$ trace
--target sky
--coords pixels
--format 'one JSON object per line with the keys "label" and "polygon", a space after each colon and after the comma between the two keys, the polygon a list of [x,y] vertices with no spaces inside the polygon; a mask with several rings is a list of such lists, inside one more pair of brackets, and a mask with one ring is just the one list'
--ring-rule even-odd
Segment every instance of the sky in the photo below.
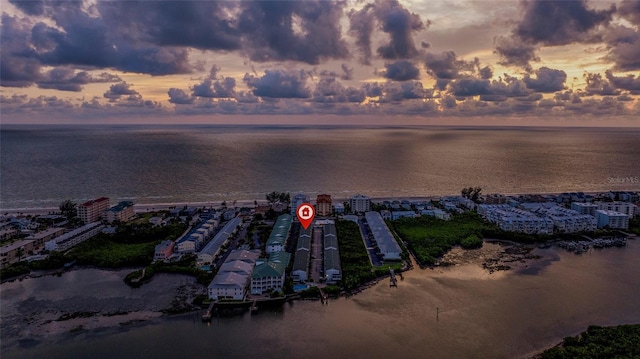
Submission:
{"label": "sky", "polygon": [[450,124],[612,126],[640,127],[640,0],[559,1],[455,0],[359,1],[98,1],[0,0],[1,19],[0,60],[0,123],[169,123]]}

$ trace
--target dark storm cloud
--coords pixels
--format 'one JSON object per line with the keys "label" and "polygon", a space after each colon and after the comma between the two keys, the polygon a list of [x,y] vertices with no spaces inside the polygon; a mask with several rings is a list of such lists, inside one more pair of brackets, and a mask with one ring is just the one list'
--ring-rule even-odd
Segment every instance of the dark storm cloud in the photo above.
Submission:
{"label": "dark storm cloud", "polygon": [[27,20],[5,14],[2,14],[2,27],[0,33],[0,44],[1,48],[0,85],[14,87],[28,87],[41,78],[40,68],[41,68],[40,62],[31,57],[31,52],[24,46],[30,42],[30,34],[31,22]]}
{"label": "dark storm cloud", "polygon": [[246,73],[243,80],[249,87],[253,89],[252,91],[255,96],[270,98],[308,98],[312,95],[307,85],[308,74],[302,70],[266,70],[264,75],[260,77]]}
{"label": "dark storm cloud", "polygon": [[617,88],[630,91],[633,95],[640,95],[640,76],[629,75],[625,76],[614,76],[611,71],[607,71],[606,76],[610,83]]}
{"label": "dark storm cloud", "polygon": [[261,62],[283,60],[291,60],[314,64],[318,64],[322,60],[329,59],[346,58],[349,54],[346,43],[342,38],[340,20],[343,14],[344,2],[316,1],[295,2],[291,1],[253,1],[242,3],[243,8],[238,20],[238,29],[243,34],[245,43],[244,50],[253,61]]}
{"label": "dark storm cloud", "polygon": [[606,59],[612,61],[615,65],[615,70],[628,71],[640,70],[640,32],[637,30],[623,26],[617,26],[611,28],[606,32],[604,37],[610,51],[606,57]]}
{"label": "dark storm cloud", "polygon": [[551,69],[547,67],[542,67],[535,71],[536,78],[532,78],[529,74],[526,74],[523,79],[528,88],[538,92],[549,93],[563,90],[567,76],[565,72],[561,70]]}
{"label": "dark storm cloud", "polygon": [[348,15],[350,22],[350,32],[356,39],[356,45],[361,55],[361,63],[369,65],[372,56],[371,39],[374,30],[378,25],[381,30],[389,35],[389,42],[377,48],[377,52],[383,59],[408,59],[416,56],[418,51],[413,40],[413,33],[426,28],[429,24],[422,21],[419,15],[410,12],[394,0],[380,0],[366,5],[360,11],[352,10]]}
{"label": "dark storm cloud", "polygon": [[347,64],[343,63],[341,66],[341,68],[343,71],[343,75],[340,76],[341,79],[346,80],[352,80],[353,78],[353,76],[354,68],[350,68]]}
{"label": "dark storm cloud", "polygon": [[[426,53],[424,58],[425,60],[425,65],[428,74],[437,79],[445,79],[449,80],[458,78],[460,76],[460,72],[465,71],[473,71],[475,66],[475,62],[469,62],[462,60],[458,60],[454,51],[446,51],[439,54],[435,53]],[[486,71],[490,71],[489,79],[492,75],[490,67],[484,70],[486,76]]]}
{"label": "dark storm cloud", "polygon": [[385,66],[386,70],[384,71],[383,76],[388,79],[395,81],[401,81],[414,80],[419,78],[420,71],[411,61],[405,60],[401,60],[393,63],[386,63]]}
{"label": "dark storm cloud", "polygon": [[396,102],[413,99],[420,99],[431,98],[433,95],[432,90],[424,89],[422,83],[419,81],[406,81],[404,82],[387,82],[382,87],[383,94],[380,100],[381,103]]}
{"label": "dark storm cloud", "polygon": [[523,17],[508,37],[497,37],[495,43],[495,50],[502,58],[501,64],[519,66],[530,70],[530,62],[540,60],[535,54],[539,46],[557,46],[575,43],[591,43],[601,41],[601,36],[596,31],[599,26],[608,24],[616,10],[614,5],[605,10],[597,10],[588,8],[585,0],[566,1],[562,0],[532,0],[522,2],[524,13]]}
{"label": "dark storm cloud", "polygon": [[618,14],[629,20],[632,24],[636,25],[640,25],[640,1],[634,0],[624,0],[618,7]]}
{"label": "dark storm cloud", "polygon": [[196,98],[192,96],[187,94],[184,90],[176,88],[170,88],[168,91],[169,101],[170,103],[177,104],[193,104]]}

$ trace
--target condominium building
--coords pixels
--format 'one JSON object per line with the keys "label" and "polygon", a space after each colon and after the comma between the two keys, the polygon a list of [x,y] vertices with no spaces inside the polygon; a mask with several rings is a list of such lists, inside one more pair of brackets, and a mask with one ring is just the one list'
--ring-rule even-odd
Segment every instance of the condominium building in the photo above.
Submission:
{"label": "condominium building", "polygon": [[285,249],[292,223],[292,216],[287,214],[283,214],[278,217],[275,223],[272,231],[266,243],[265,249],[266,253],[270,253],[284,251]]}
{"label": "condominium building", "polygon": [[342,280],[341,269],[337,237],[336,228],[334,224],[325,224],[323,228],[324,264],[324,277],[326,282],[332,284],[338,281]]}
{"label": "condominium building", "polygon": [[48,241],[45,244],[45,249],[51,251],[65,251],[88,239],[92,238],[99,233],[105,227],[99,223],[101,222],[95,222],[86,225]]}
{"label": "condominium building", "polygon": [[8,265],[18,262],[22,260],[27,256],[31,254],[35,249],[35,240],[20,240],[1,247],[0,250],[0,268],[3,268]]}
{"label": "condominium building", "polygon": [[326,194],[321,194],[317,196],[316,203],[316,215],[321,216],[328,216],[332,214],[332,199],[330,195]]}
{"label": "condominium building", "polygon": [[64,234],[64,228],[60,227],[54,227],[35,233],[27,238],[26,239],[35,241],[34,245],[35,249],[43,247],[44,243],[50,240],[60,236]]}
{"label": "condominium building", "polygon": [[257,264],[253,270],[251,277],[251,293],[258,295],[263,294],[269,291],[281,291],[285,280],[285,272],[290,260],[291,254],[286,252],[272,252],[267,261]]}
{"label": "condominium building", "polygon": [[352,212],[357,213],[370,211],[371,207],[371,202],[370,197],[359,194],[358,195],[351,197],[349,201],[349,204]]}
{"label": "condominium building", "polygon": [[483,204],[478,207],[478,213],[487,220],[498,225],[504,231],[520,232],[530,234],[553,234],[554,222],[549,218],[539,216],[531,212],[525,210],[514,208],[506,204],[492,205]]}
{"label": "condominium building", "polygon": [[164,240],[159,244],[155,246],[154,259],[154,261],[166,260],[167,259],[172,255],[174,246],[174,242],[170,240]]}
{"label": "condominium building", "polygon": [[304,283],[308,278],[310,261],[311,243],[311,232],[314,228],[310,226],[306,229],[301,228],[299,234],[292,272],[293,281]]}
{"label": "condominium building", "polygon": [[123,223],[127,222],[132,219],[135,215],[133,206],[133,202],[129,201],[122,201],[105,211],[105,220],[110,224],[118,221]]}
{"label": "condominium building", "polygon": [[633,217],[638,214],[636,211],[636,207],[633,203],[627,202],[598,202],[597,204],[599,210],[604,210],[617,212],[625,214],[630,217]]}
{"label": "condominium building", "polygon": [[586,214],[580,214],[578,211],[572,210],[557,206],[553,206],[549,208],[541,207],[533,211],[552,220],[556,231],[564,233],[572,233],[586,231],[594,231],[597,227],[596,217]]}
{"label": "condominium building", "polygon": [[98,221],[103,217],[104,213],[110,206],[109,198],[103,197],[97,199],[88,201],[82,204],[77,207],[77,214],[80,219],[86,224]]}
{"label": "condominium building", "polygon": [[[231,221],[227,222],[223,228],[215,235],[197,255],[197,263],[200,265],[213,263],[221,248],[229,239],[234,234],[235,234],[242,224],[242,219],[239,217],[234,217]],[[207,231],[206,223],[199,227],[196,231],[195,235],[210,235]],[[201,232],[197,231],[201,230]]]}
{"label": "condominium building", "polygon": [[256,262],[260,254],[260,250],[235,250],[230,252],[225,261],[221,266],[216,275],[208,287],[208,297],[214,300],[227,299],[242,300],[246,297],[247,289],[252,272]]}
{"label": "condominium building", "polygon": [[401,249],[384,221],[379,213],[374,211],[365,212],[365,217],[380,251],[385,260],[401,260]]}
{"label": "condominium building", "polygon": [[597,228],[603,228],[607,227],[613,229],[628,229],[629,221],[629,217],[627,214],[609,210],[596,210]]}
{"label": "condominium building", "polygon": [[295,219],[297,218],[296,213],[297,207],[303,203],[309,203],[310,201],[309,196],[300,193],[296,195],[291,198],[291,204],[290,215]]}
{"label": "condominium building", "polygon": [[571,205],[571,209],[579,213],[579,214],[588,215],[595,217],[595,214],[596,210],[600,209],[598,205],[598,204],[593,203],[579,202],[573,202]]}

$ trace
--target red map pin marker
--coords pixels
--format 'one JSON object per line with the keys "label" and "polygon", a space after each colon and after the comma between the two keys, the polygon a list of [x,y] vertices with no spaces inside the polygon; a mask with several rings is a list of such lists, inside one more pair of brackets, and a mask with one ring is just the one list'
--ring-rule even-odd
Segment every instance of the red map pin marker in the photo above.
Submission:
{"label": "red map pin marker", "polygon": [[307,229],[314,219],[315,213],[314,207],[307,203],[303,203],[297,207],[296,213],[298,219],[305,230]]}

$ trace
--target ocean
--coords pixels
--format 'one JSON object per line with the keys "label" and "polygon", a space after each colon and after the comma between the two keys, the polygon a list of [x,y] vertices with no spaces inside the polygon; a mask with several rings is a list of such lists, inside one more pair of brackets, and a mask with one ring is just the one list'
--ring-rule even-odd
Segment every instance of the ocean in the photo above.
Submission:
{"label": "ocean", "polygon": [[114,201],[127,199],[137,203],[216,202],[235,200],[261,200],[270,191],[301,192],[311,195],[326,193],[342,199],[361,192],[372,197],[416,197],[458,194],[463,187],[480,186],[484,193],[552,193],[570,191],[640,190],[640,129],[544,128],[468,128],[425,127],[255,126],[193,125],[159,126],[37,126],[3,125],[0,130],[0,209],[37,208],[57,207],[62,200],[69,199],[79,202],[102,196],[110,197]]}

